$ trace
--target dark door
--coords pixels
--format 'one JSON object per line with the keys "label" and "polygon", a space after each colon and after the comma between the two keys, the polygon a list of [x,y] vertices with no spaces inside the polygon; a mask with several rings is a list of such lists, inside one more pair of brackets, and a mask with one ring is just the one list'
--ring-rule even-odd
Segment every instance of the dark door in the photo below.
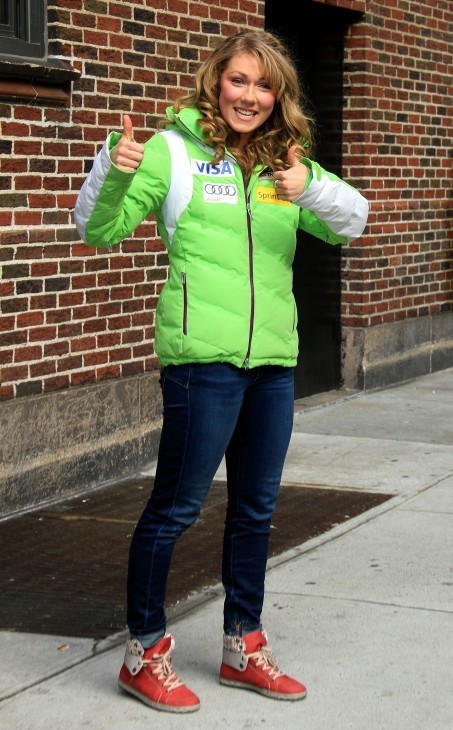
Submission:
{"label": "dark door", "polygon": [[[291,4],[291,12],[282,12],[282,3],[277,0],[266,0],[266,28],[279,34],[293,52],[302,84],[311,106],[309,110],[316,122],[316,146],[314,157],[325,168],[341,176],[342,158],[343,56],[343,40],[347,26],[359,18],[358,14],[306,0]],[[298,309],[300,348],[295,380],[297,398],[338,388],[341,384],[341,328],[340,324],[341,284],[341,247],[329,245],[307,234],[300,232],[294,265],[294,291]]]}

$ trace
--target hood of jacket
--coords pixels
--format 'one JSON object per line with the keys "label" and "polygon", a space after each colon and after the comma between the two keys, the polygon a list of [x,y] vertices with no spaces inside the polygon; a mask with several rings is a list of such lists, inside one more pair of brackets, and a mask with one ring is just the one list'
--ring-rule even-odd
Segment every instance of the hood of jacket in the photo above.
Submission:
{"label": "hood of jacket", "polygon": [[209,140],[207,141],[199,124],[199,120],[203,117],[198,107],[184,107],[178,112],[175,111],[173,105],[166,108],[166,116],[168,121],[166,125],[166,130],[177,130],[186,134],[188,133],[202,143],[210,147]]}

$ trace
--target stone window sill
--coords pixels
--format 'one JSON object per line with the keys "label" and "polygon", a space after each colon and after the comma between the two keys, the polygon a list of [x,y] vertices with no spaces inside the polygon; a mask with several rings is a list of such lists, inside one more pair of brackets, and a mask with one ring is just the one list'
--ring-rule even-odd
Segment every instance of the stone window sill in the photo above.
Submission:
{"label": "stone window sill", "polygon": [[67,62],[57,59],[49,59],[45,61],[20,60],[1,56],[0,61],[0,98],[47,102],[59,105],[67,105],[70,100],[70,86],[72,81],[80,77],[80,73]]}

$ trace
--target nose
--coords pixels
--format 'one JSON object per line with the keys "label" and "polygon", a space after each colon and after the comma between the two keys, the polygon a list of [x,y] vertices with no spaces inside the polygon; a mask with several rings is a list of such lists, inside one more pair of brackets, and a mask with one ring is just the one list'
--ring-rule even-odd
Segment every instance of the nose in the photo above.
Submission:
{"label": "nose", "polygon": [[251,104],[255,101],[256,97],[255,88],[253,84],[246,84],[244,87],[242,96],[244,101]]}

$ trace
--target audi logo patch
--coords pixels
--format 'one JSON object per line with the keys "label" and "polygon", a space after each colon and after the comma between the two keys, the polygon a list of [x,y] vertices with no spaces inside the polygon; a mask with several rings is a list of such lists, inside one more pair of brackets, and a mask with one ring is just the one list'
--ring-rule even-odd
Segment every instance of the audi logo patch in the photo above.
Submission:
{"label": "audi logo patch", "polygon": [[204,193],[204,201],[208,203],[218,203],[237,204],[238,200],[237,186],[234,184],[208,183],[204,183],[203,187]]}

